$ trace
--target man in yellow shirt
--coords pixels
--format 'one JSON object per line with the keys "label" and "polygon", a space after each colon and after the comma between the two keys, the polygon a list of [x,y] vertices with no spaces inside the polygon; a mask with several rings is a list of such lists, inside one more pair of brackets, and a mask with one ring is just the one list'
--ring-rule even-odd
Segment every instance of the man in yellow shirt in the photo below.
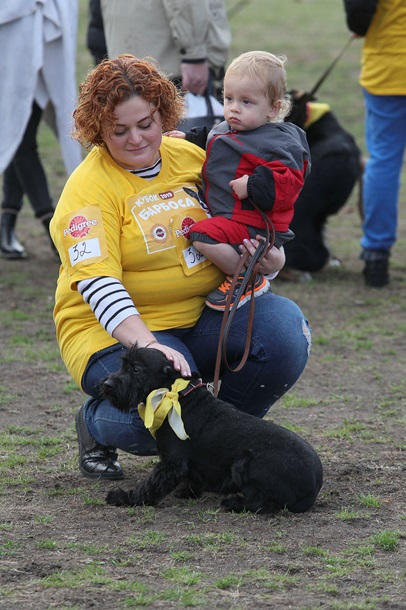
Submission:
{"label": "man in yellow shirt", "polygon": [[389,281],[389,258],[397,237],[397,224],[400,178],[406,144],[406,4],[404,0],[344,0],[348,28],[359,36],[365,36],[362,52],[360,82],[363,89],[366,112],[365,133],[367,149],[369,154],[363,179],[363,201],[364,215],[361,258],[365,261],[364,274],[366,285],[377,288],[387,285]]}

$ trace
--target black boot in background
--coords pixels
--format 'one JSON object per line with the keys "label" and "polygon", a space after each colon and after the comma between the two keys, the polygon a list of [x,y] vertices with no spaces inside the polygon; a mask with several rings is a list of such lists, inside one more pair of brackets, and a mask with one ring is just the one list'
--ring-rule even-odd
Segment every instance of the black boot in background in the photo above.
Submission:
{"label": "black boot in background", "polygon": [[6,209],[2,211],[0,225],[1,256],[11,260],[26,259],[27,255],[23,245],[18,240],[15,234],[15,228],[17,217],[17,213],[13,210],[10,211]]}
{"label": "black boot in background", "polygon": [[59,253],[58,252],[51,238],[49,228],[50,222],[53,216],[53,211],[41,217],[40,218],[40,219],[45,229],[49,239],[50,240],[51,248],[55,260],[60,261]]}
{"label": "black boot in background", "polygon": [[389,284],[389,263],[390,251],[367,250],[369,251],[364,250],[362,253],[360,258],[365,261],[365,266],[363,270],[364,279],[367,286],[375,288],[380,288]]}

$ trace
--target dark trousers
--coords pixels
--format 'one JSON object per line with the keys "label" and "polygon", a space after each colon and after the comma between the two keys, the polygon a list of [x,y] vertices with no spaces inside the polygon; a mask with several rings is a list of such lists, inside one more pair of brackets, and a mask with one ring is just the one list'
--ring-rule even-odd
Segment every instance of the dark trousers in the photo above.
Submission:
{"label": "dark trousers", "polygon": [[53,213],[52,201],[48,186],[46,175],[38,153],[37,140],[37,133],[42,114],[41,108],[34,101],[31,116],[22,140],[12,160],[3,173],[3,193],[2,210],[15,211],[16,215],[21,210],[23,203],[23,197],[25,193],[38,219]]}
{"label": "dark trousers", "polygon": [[295,204],[294,218],[290,224],[290,228],[295,234],[295,238],[284,245],[286,257],[286,266],[300,271],[317,272],[325,266],[330,256],[330,252],[325,242],[324,231],[328,217],[334,215],[344,206],[361,174],[361,153],[352,136],[344,131],[330,115],[323,123],[323,133],[317,132],[309,133],[308,138],[311,155],[311,171]]}

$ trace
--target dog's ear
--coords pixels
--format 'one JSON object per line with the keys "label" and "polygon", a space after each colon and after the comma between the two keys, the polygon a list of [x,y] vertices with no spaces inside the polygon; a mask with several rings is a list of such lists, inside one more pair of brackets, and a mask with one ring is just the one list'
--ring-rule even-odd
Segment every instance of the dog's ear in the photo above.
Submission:
{"label": "dog's ear", "polygon": [[127,351],[128,356],[131,358],[135,358],[137,352],[139,348],[137,340],[135,343],[131,345],[131,346]]}
{"label": "dog's ear", "polygon": [[165,365],[163,371],[164,375],[169,376],[175,372],[175,370],[172,364],[167,364],[169,365]]}
{"label": "dog's ear", "polygon": [[174,383],[176,379],[183,377],[181,372],[176,370],[173,365],[172,363],[169,363],[165,365],[164,366],[162,370],[164,376],[168,383]]}

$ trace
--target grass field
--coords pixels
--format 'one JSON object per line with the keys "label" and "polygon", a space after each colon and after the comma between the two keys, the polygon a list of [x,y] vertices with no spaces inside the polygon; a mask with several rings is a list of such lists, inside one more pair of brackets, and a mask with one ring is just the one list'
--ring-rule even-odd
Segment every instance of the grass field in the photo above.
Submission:
{"label": "grass field", "polygon": [[[270,609],[395,610],[406,608],[405,508],[406,306],[406,196],[404,174],[399,217],[399,237],[391,258],[391,285],[383,290],[369,290],[363,285],[359,255],[360,222],[354,194],[341,212],[329,222],[328,235],[336,255],[343,261],[343,268],[323,270],[312,282],[297,284],[275,281],[274,291],[296,301],[309,319],[313,336],[312,354],[300,381],[271,410],[268,417],[306,437],[318,450],[324,466],[325,483],[315,507],[304,514],[253,515],[221,513],[218,497],[209,493],[196,502],[169,497],[157,508],[118,509],[106,506],[104,497],[113,484],[87,481],[78,472],[74,416],[84,397],[65,370],[56,345],[52,312],[58,267],[52,258],[48,242],[26,201],[17,229],[30,257],[25,261],[0,261],[0,607],[5,610],[32,610],[110,608],[256,610]],[[287,55],[289,86],[310,89],[348,40],[341,0],[251,0],[231,20],[233,36],[230,58],[241,52],[259,48]],[[319,99],[328,102],[345,127],[353,133],[364,151],[362,95],[357,82],[361,41],[354,40],[320,90]],[[66,178],[57,141],[45,125],[41,127],[40,148],[56,203]],[[123,487],[133,487],[150,469],[155,460],[122,454],[120,458],[126,475]],[[77,76],[80,82],[92,63],[84,44],[88,1],[80,0]]]}

